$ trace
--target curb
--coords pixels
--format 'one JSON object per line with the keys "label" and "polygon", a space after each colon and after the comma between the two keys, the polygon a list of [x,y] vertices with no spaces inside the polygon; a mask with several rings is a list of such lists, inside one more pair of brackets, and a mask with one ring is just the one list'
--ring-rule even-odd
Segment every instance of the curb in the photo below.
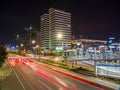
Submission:
{"label": "curb", "polygon": [[[115,88],[105,85],[102,84],[97,82],[92,81],[88,79],[82,77],[82,78],[79,77],[72,74],[63,72],[57,69],[51,68],[53,67],[48,67],[48,66],[44,64],[45,65],[41,65],[50,69],[52,69],[52,70],[65,75],[80,81],[82,81],[86,83],[90,84],[99,88],[102,90],[105,90],[103,89],[108,90],[117,90]],[[38,64],[39,64],[39,63],[38,62]]]}
{"label": "curb", "polygon": [[71,74],[65,73],[57,70],[53,70],[59,73],[61,73],[67,76],[74,78],[74,79],[86,82],[89,84],[96,86],[103,89],[104,88],[106,90],[116,90],[114,88],[106,86],[102,84],[95,82],[92,81],[87,79],[78,77]]}

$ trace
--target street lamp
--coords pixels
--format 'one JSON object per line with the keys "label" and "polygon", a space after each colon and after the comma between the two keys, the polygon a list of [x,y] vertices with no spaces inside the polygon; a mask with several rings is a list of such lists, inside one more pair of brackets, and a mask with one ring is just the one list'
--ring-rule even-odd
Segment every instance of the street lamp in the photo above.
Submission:
{"label": "street lamp", "polygon": [[19,48],[17,44],[16,47],[16,51],[18,55],[18,50]]}
{"label": "street lamp", "polygon": [[62,51],[63,49],[63,43],[62,39],[63,37],[62,33],[58,33],[57,36],[58,39],[61,40],[62,44]]}
{"label": "street lamp", "polygon": [[34,58],[36,58],[38,54],[39,46],[40,45],[37,45],[33,47],[34,53]]}
{"label": "street lamp", "polygon": [[32,40],[31,44],[32,43],[31,45],[32,49],[32,53],[36,52],[35,51],[35,47],[36,48],[34,45],[35,44],[35,40]]}
{"label": "street lamp", "polygon": [[60,33],[57,35],[58,39],[62,39],[63,35]]}
{"label": "street lamp", "polygon": [[32,40],[32,44],[35,44],[35,40]]}
{"label": "street lamp", "polygon": [[24,44],[22,43],[20,45],[22,50],[23,48],[24,50]]}
{"label": "street lamp", "polygon": [[58,33],[57,36],[58,40],[61,40],[62,46],[61,44],[62,48],[60,48],[62,51],[62,58],[63,56],[63,52],[64,48],[63,41],[63,34],[62,33]]}
{"label": "street lamp", "polygon": [[20,44],[22,52],[20,53],[25,54],[25,47],[23,43]]}
{"label": "street lamp", "polygon": [[23,47],[25,45],[21,44],[20,46]]}

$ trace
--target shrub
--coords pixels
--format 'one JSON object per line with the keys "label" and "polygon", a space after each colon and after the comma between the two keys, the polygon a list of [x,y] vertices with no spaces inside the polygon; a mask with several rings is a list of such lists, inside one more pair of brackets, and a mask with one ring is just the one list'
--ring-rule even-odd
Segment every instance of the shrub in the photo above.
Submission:
{"label": "shrub", "polygon": [[0,46],[0,68],[2,66],[5,61],[7,57],[7,53],[8,54],[6,50],[6,47],[2,46]]}

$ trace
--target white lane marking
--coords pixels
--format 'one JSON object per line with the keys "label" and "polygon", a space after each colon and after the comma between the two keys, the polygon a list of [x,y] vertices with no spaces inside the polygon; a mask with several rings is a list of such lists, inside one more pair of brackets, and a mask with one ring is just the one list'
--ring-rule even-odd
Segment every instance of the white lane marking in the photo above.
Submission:
{"label": "white lane marking", "polygon": [[52,89],[39,80],[38,81],[49,90],[50,90]]}
{"label": "white lane marking", "polygon": [[56,80],[61,84],[66,87],[67,87],[67,84],[61,80],[57,77],[55,75]]}
{"label": "white lane marking", "polygon": [[17,74],[13,68],[12,66],[12,69],[14,72],[17,78],[21,85],[24,90],[26,90],[22,82]]}

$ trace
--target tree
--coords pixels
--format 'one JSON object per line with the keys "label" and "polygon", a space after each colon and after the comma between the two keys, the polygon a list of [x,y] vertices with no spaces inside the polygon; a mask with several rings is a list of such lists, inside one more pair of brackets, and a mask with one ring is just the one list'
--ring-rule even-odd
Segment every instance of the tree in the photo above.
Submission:
{"label": "tree", "polygon": [[6,47],[4,46],[0,46],[0,68],[2,66],[6,59],[7,58],[7,54],[8,54],[6,50]]}

